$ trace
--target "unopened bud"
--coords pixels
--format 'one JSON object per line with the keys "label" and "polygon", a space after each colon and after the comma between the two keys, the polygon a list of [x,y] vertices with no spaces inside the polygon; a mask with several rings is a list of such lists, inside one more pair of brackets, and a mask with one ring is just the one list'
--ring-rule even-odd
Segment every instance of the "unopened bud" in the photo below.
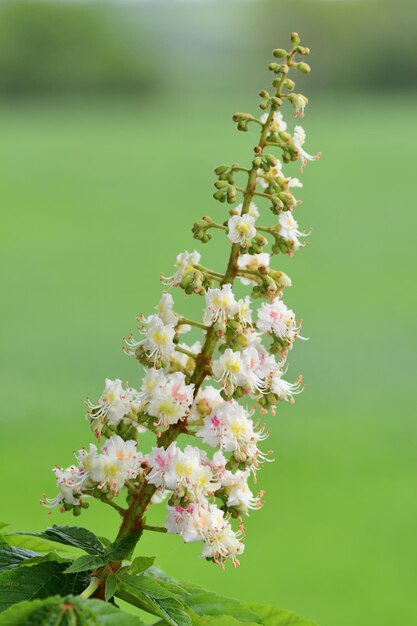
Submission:
{"label": "unopened bud", "polygon": [[273,50],[273,56],[277,58],[281,58],[285,57],[287,53],[286,52],[284,49],[278,48]]}
{"label": "unopened bud", "polygon": [[297,32],[293,32],[291,35],[291,42],[294,46],[298,46],[299,45],[301,40],[299,35]]}
{"label": "unopened bud", "polygon": [[276,63],[270,63],[268,67],[269,70],[272,71],[279,73],[278,72],[280,68],[280,65]]}
{"label": "unopened bud", "polygon": [[297,69],[301,72],[305,74],[306,74],[310,73],[311,69],[309,64],[302,62],[301,62],[297,64]]}
{"label": "unopened bud", "polygon": [[216,175],[220,175],[228,171],[229,170],[229,166],[225,165],[220,165],[214,170],[216,174]]}
{"label": "unopened bud", "polygon": [[288,78],[284,81],[284,87],[289,90],[293,90],[295,86],[295,82],[292,80]]}

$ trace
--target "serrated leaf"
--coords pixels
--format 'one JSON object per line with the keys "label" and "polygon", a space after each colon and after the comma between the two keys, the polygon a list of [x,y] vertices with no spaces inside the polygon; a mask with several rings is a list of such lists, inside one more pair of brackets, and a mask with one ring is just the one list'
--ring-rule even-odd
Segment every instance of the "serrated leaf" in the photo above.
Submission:
{"label": "serrated leaf", "polygon": [[108,602],[113,596],[115,592],[117,585],[117,577],[116,575],[112,573],[106,578],[105,589],[105,601]]}
{"label": "serrated leaf", "polygon": [[152,579],[144,575],[134,576],[124,575],[120,577],[115,595],[128,602],[142,609],[159,617],[162,617],[165,622],[171,626],[192,626],[191,618],[178,595],[174,595],[170,590],[164,589],[163,585]]}
{"label": "serrated leaf", "polygon": [[200,616],[217,616],[232,615],[238,622],[249,623],[261,623],[256,613],[246,606],[237,601],[206,590],[199,586],[188,582],[178,581],[169,577],[160,570],[155,567],[148,571],[161,582],[168,584],[173,584],[179,589],[188,594],[185,600],[186,605],[195,613]]}
{"label": "serrated leaf", "polygon": [[117,608],[100,600],[94,600],[71,596],[62,597],[56,596],[50,597],[44,600],[25,601],[10,608],[0,615],[0,626],[51,626],[65,626],[69,624],[73,626],[143,626],[143,622],[136,616],[124,613]]}
{"label": "serrated leaf", "polygon": [[181,597],[172,591],[163,581],[159,581],[153,577],[142,575],[135,575],[123,574],[119,576],[119,581],[124,585],[131,590],[136,590],[151,596],[157,599],[173,598],[181,601]]}
{"label": "serrated leaf", "polygon": [[[22,535],[5,535],[4,537],[9,545],[11,545],[35,551],[39,553],[48,553],[52,550],[53,546],[53,542],[37,537]],[[59,550],[65,554],[72,554],[68,547],[63,545]]]}
{"label": "serrated leaf", "polygon": [[2,544],[0,547],[0,572],[16,567],[20,565],[25,561],[32,558],[41,556],[38,553],[8,545],[9,544]]}
{"label": "serrated leaf", "polygon": [[3,611],[13,604],[29,600],[41,598],[45,598],[53,594],[65,595],[70,594],[79,593],[87,586],[85,576],[78,574],[65,575],[63,572],[67,565],[51,561],[49,562],[42,562],[29,567],[25,566],[21,566],[5,571],[0,574],[0,611]]}
{"label": "serrated leaf", "polygon": [[256,613],[260,617],[261,621],[260,623],[264,626],[316,626],[315,622],[301,617],[289,611],[277,608],[273,606],[254,603],[250,603],[245,605]]}
{"label": "serrated leaf", "polygon": [[105,565],[106,561],[102,556],[90,555],[82,555],[72,562],[70,566],[65,570],[65,574],[69,574],[78,572],[82,572],[94,570]]}
{"label": "serrated leaf", "polygon": [[108,561],[106,562],[124,560],[122,559],[128,558],[133,551],[142,533],[142,530],[135,532],[119,539],[118,539],[107,547],[105,551],[105,555]]}
{"label": "serrated leaf", "polygon": [[103,554],[104,550],[103,546],[97,536],[87,529],[80,527],[54,525],[46,530],[41,532],[27,532],[13,533],[16,535],[26,535],[40,537],[52,541],[82,549],[83,550],[90,554]]}
{"label": "serrated leaf", "polygon": [[138,574],[142,573],[150,568],[153,564],[155,560],[155,557],[149,557],[137,556],[132,562],[129,568],[131,574]]}

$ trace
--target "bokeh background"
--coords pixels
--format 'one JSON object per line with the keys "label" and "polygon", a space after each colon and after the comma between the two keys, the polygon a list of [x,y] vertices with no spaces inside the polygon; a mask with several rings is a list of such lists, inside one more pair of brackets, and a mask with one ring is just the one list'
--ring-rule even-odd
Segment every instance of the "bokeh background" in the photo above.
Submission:
{"label": "bokeh background", "polygon": [[[158,273],[170,274],[177,252],[195,247],[189,230],[194,219],[207,212],[223,220],[226,208],[212,200],[213,168],[223,162],[248,162],[256,135],[237,133],[230,119],[235,110],[257,111],[257,90],[269,86],[268,64],[272,47],[287,45],[289,32],[297,30],[311,50],[312,74],[298,81],[311,100],[304,122],[309,152],[323,151],[322,161],[307,165],[298,218],[304,228],[312,227],[311,245],[294,256],[276,259],[294,281],[285,299],[304,320],[304,334],[311,338],[292,351],[290,375],[304,374],[305,392],[292,407],[284,405],[270,422],[276,462],[259,475],[259,487],[267,490],[267,506],[247,521],[247,550],[240,568],[223,572],[198,558],[200,545],[184,546],[178,537],[148,534],[140,544],[143,555],[156,554],[159,565],[175,576],[191,579],[227,595],[285,606],[315,620],[322,626],[417,624],[416,579],[416,317],[415,186],[417,126],[417,13],[415,0],[301,0],[100,2],[3,2],[0,7],[1,327],[1,518],[15,530],[43,529],[49,523],[72,523],[72,517],[49,516],[37,503],[41,493],[55,494],[51,466],[72,463],[72,451],[92,440],[84,416],[84,397],[98,398],[105,376],[127,379],[135,386],[140,374],[136,363],[122,354],[122,337],[134,329],[137,312],[151,312],[161,293]],[[95,503],[77,522],[114,537],[117,521],[115,512]],[[202,250],[209,262],[221,269],[227,249],[223,237],[217,236]],[[203,303],[177,293],[178,307],[184,312]],[[163,511],[150,515],[157,522]]]}

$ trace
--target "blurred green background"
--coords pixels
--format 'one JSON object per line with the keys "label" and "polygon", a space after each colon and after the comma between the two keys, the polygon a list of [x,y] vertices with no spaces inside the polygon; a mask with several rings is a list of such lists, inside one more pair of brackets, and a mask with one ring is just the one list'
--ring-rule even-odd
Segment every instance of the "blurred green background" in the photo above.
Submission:
{"label": "blurred green background", "polygon": [[[224,572],[198,558],[200,545],[184,546],[178,537],[146,535],[140,546],[144,555],[156,554],[159,565],[175,576],[191,579],[227,595],[281,605],[317,620],[321,626],[388,626],[417,623],[416,582],[416,435],[414,388],[416,377],[415,212],[417,23],[415,2],[309,0],[295,3],[288,1],[154,2],[140,3],[2,2],[0,9],[0,120],[2,321],[1,326],[2,435],[0,448],[2,491],[1,518],[12,523],[13,530],[41,529],[51,523],[71,523],[72,517],[50,516],[37,503],[42,493],[56,494],[50,467],[72,463],[72,451],[91,441],[82,400],[99,396],[105,376],[123,378],[137,386],[140,372],[135,362],[122,354],[122,337],[135,328],[135,314],[152,310],[160,295],[159,272],[170,275],[177,252],[195,247],[189,231],[193,220],[206,212],[222,220],[226,209],[212,199],[213,168],[224,161],[248,163],[257,134],[237,134],[229,117],[236,110],[256,111],[258,89],[269,86],[268,64],[272,47],[287,45],[289,32],[296,29],[311,49],[312,74],[298,81],[311,100],[304,123],[309,152],[323,151],[322,161],[307,165],[298,216],[302,228],[313,228],[309,247],[292,257],[277,258],[276,263],[294,279],[285,299],[304,320],[303,331],[311,340],[297,345],[290,356],[292,376],[304,374],[305,391],[293,407],[282,405],[276,418],[269,417],[276,462],[259,475],[259,487],[267,490],[267,505],[247,521],[247,549],[240,568]],[[103,535],[114,536],[117,523],[115,512],[95,503],[79,522]],[[201,250],[210,264],[222,269],[227,246],[220,234]],[[180,311],[198,310],[203,301],[174,292]],[[152,520],[162,519],[163,509],[151,513]]]}

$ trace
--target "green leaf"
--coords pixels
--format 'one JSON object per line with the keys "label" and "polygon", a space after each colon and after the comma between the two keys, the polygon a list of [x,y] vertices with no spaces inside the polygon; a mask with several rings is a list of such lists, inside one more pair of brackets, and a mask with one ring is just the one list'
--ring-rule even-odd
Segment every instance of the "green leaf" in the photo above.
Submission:
{"label": "green leaf", "polygon": [[150,568],[153,564],[155,560],[155,557],[149,557],[137,556],[133,561],[129,567],[131,574],[138,574],[142,573]]}
{"label": "green leaf", "polygon": [[117,584],[117,577],[116,575],[112,573],[106,578],[105,589],[105,601],[108,602],[113,596],[115,592]]}
{"label": "green leaf", "polygon": [[257,614],[261,620],[261,624],[264,626],[315,626],[315,622],[308,619],[304,619],[289,611],[273,607],[275,606],[252,603],[245,605]]}
{"label": "green leaf", "polygon": [[119,578],[119,582],[121,583],[131,590],[137,590],[143,593],[150,595],[155,599],[173,598],[181,600],[181,597],[170,589],[169,586],[162,581],[158,581],[157,579],[150,576],[142,575],[136,575],[122,574]]}
{"label": "green leaf", "polygon": [[0,521],[0,530],[8,526],[10,524]]}
{"label": "green leaf", "polygon": [[171,590],[172,585],[168,584],[146,575],[132,575],[124,574],[120,576],[116,592],[116,596],[144,610],[164,619],[171,626],[192,626],[191,618],[187,610],[182,602],[182,598]]}
{"label": "green leaf", "polygon": [[102,556],[90,555],[82,555],[72,562],[70,566],[65,570],[66,575],[67,574],[78,572],[82,572],[96,569],[105,565],[107,562]]}
{"label": "green leaf", "polygon": [[62,526],[55,525],[42,532],[31,532],[13,533],[16,535],[26,535],[40,537],[52,541],[82,549],[83,550],[90,554],[103,554],[104,550],[103,546],[97,536],[90,531],[82,527]]}
{"label": "green leaf", "polygon": [[0,615],[0,626],[48,626],[52,625],[57,626],[143,626],[143,622],[136,616],[124,613],[117,608],[100,600],[86,599],[69,595],[63,598],[56,596],[50,597],[45,600],[24,601],[10,608]]}
{"label": "green leaf", "polygon": [[29,567],[25,566],[20,566],[4,571],[0,575],[0,611],[3,611],[13,604],[32,599],[44,598],[57,593],[61,595],[74,594],[80,593],[87,585],[86,577],[79,574],[65,575],[63,572],[67,565],[51,561],[36,564]]}
{"label": "green leaf", "polygon": [[0,572],[19,566],[23,562],[29,559],[40,556],[38,553],[8,545],[9,544],[2,544],[0,547]]}
{"label": "green leaf", "polygon": [[237,601],[206,590],[199,586],[192,583],[174,580],[167,576],[160,570],[153,568],[149,571],[161,582],[175,584],[179,590],[181,589],[188,594],[185,601],[188,607],[195,613],[200,616],[218,616],[231,615],[240,622],[247,623],[261,623],[256,613],[246,606]]}
{"label": "green leaf", "polygon": [[130,534],[117,540],[106,548],[105,555],[108,561],[106,562],[124,560],[122,559],[128,558],[133,551],[143,531],[141,530],[134,533]]}
{"label": "green leaf", "polygon": [[[13,534],[15,535],[5,535],[4,538],[8,544],[18,547],[24,548],[35,551],[39,553],[47,553],[51,551],[52,547],[51,542],[47,540],[37,537],[22,535]],[[62,546],[59,550],[65,553],[69,553],[69,552],[67,547]]]}

